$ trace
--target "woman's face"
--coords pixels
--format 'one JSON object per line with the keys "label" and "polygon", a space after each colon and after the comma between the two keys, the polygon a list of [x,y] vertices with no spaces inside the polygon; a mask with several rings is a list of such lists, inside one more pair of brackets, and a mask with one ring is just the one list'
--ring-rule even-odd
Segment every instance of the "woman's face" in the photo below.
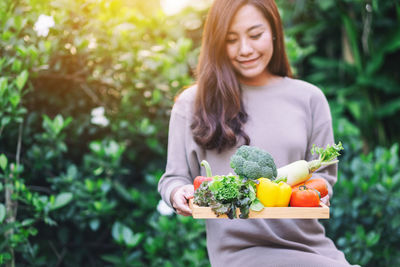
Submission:
{"label": "woman's face", "polygon": [[252,85],[262,85],[267,83],[269,78],[272,75],[268,72],[267,68],[273,53],[273,38],[271,29],[269,23],[260,11],[252,5],[245,5],[239,9],[233,18],[226,39],[226,46],[228,56],[234,68],[238,75],[239,81],[245,84]]}

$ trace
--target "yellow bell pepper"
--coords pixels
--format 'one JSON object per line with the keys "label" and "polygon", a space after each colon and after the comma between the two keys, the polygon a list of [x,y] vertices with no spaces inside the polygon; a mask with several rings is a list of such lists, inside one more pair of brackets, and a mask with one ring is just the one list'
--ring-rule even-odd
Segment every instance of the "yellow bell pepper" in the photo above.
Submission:
{"label": "yellow bell pepper", "polygon": [[260,201],[265,207],[286,207],[289,205],[292,189],[288,184],[281,179],[279,179],[276,181],[272,181],[267,178],[260,178],[256,180],[260,181],[256,186],[257,191],[256,193],[257,197]]}

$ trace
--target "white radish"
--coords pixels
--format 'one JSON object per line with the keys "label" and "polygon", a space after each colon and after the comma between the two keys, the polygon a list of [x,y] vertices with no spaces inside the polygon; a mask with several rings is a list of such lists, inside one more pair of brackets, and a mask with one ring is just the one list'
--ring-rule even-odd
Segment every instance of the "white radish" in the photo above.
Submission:
{"label": "white radish", "polygon": [[281,168],[277,169],[277,178],[286,177],[287,181],[286,182],[291,186],[302,182],[305,181],[311,177],[311,175],[308,166],[308,162],[304,160],[300,160],[291,163]]}
{"label": "white radish", "polygon": [[316,153],[319,154],[319,159],[310,161],[301,160],[293,162],[287,165],[277,169],[277,178],[287,178],[287,183],[291,186],[293,186],[303,182],[309,179],[316,170],[323,166],[334,164],[339,161],[333,159],[340,155],[339,151],[343,149],[341,142],[338,143],[340,144],[331,146],[327,145],[326,149],[316,147],[313,145],[311,152],[312,154]]}

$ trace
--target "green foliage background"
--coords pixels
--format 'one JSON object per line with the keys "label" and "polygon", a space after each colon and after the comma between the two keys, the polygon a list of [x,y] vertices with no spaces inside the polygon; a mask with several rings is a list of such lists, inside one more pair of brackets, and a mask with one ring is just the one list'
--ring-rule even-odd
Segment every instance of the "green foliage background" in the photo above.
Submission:
{"label": "green foliage background", "polygon": [[[204,221],[174,215],[163,215],[156,209],[161,200],[155,188],[165,166],[169,114],[175,95],[183,88],[193,83],[202,29],[207,8],[188,8],[175,16],[166,16],[161,12],[158,1],[84,0],[2,0],[0,5],[0,265],[23,266],[209,266],[206,249]],[[285,26],[287,50],[296,76],[319,86],[327,96],[331,107],[336,138],[344,143],[346,153],[340,158],[339,177],[331,204],[331,220],[322,221],[329,235],[351,263],[367,266],[396,266],[400,264],[400,256],[397,250],[400,241],[400,176],[398,144],[400,137],[399,111],[400,107],[400,83],[398,65],[400,58],[400,4],[396,1],[359,0],[293,1],[277,0]],[[38,36],[33,27],[40,14],[52,15],[56,23],[47,36]],[[104,125],[94,123],[97,116],[103,117]]]}

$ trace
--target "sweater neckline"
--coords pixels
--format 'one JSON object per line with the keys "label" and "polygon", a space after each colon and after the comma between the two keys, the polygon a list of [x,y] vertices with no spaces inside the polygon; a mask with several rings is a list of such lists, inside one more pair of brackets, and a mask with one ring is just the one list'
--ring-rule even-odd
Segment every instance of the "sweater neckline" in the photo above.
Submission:
{"label": "sweater neckline", "polygon": [[256,86],[248,85],[241,83],[240,84],[243,90],[257,90],[271,88],[279,86],[282,83],[288,79],[288,77],[286,76],[279,78],[264,85],[260,85]]}

